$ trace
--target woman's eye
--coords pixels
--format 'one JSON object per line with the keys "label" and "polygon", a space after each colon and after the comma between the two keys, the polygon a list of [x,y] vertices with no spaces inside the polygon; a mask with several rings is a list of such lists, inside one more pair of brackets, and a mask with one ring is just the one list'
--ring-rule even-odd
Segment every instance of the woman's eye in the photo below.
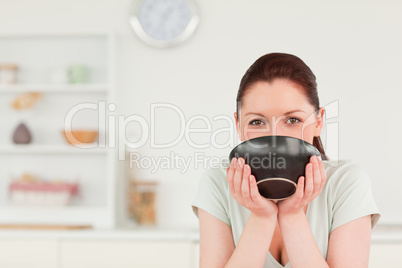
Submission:
{"label": "woman's eye", "polygon": [[286,123],[291,124],[295,124],[301,122],[299,119],[295,118],[289,118],[286,122]]}
{"label": "woman's eye", "polygon": [[254,120],[249,123],[250,125],[259,126],[263,124],[264,123],[260,120]]}

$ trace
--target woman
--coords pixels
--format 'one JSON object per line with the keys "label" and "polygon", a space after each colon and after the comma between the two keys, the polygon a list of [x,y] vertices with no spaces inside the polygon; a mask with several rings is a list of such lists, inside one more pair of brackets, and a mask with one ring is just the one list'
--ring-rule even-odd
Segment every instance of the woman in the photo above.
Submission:
{"label": "woman", "polygon": [[247,71],[241,81],[237,97],[237,110],[234,114],[238,133],[241,141],[262,136],[275,135],[289,136],[302,139],[314,145],[321,153],[323,159],[312,156],[305,168],[305,177],[299,177],[296,193],[286,200],[274,202],[264,198],[258,192],[256,181],[244,159],[233,158],[229,167],[213,168],[206,171],[201,178],[197,195],[192,205],[200,224],[200,268],[227,267],[353,267],[368,267],[371,231],[379,219],[380,215],[372,195],[369,175],[362,168],[349,160],[331,161],[326,158],[320,139],[323,122],[324,108],[320,108],[315,77],[309,67],[299,58],[290,54],[272,53],[260,57]]}

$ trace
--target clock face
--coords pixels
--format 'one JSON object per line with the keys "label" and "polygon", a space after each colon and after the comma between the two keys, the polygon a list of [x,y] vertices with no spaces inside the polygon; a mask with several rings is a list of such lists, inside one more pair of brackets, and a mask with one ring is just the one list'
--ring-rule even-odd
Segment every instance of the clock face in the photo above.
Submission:
{"label": "clock face", "polygon": [[198,15],[194,3],[187,0],[142,0],[137,6],[137,8],[134,13],[130,18],[130,23],[135,31],[141,39],[149,44],[159,47],[167,47],[179,44],[191,35],[194,31],[198,23]]}

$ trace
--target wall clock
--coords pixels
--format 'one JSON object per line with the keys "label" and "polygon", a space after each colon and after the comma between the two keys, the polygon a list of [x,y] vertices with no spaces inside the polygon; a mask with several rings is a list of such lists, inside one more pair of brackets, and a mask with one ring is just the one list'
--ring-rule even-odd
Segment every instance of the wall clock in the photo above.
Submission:
{"label": "wall clock", "polygon": [[135,0],[133,7],[133,11],[129,19],[131,26],[138,36],[142,40],[146,43],[155,47],[165,48],[175,46],[181,43],[190,37],[194,32],[199,22],[199,18],[198,9],[194,0]]}

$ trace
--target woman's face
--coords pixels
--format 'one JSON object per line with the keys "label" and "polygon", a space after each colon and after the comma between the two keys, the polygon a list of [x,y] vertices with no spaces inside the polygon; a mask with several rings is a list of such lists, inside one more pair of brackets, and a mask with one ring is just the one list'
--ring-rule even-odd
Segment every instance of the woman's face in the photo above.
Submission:
{"label": "woman's face", "polygon": [[314,136],[320,136],[323,123],[322,119],[323,117],[324,109],[320,108],[318,117],[314,108],[310,103],[300,87],[296,84],[290,81],[283,79],[277,79],[270,83],[264,82],[257,82],[249,88],[244,96],[238,116],[236,112],[234,114],[238,133],[241,141],[243,141],[262,136],[278,135],[295,137],[306,141],[312,144]]}

